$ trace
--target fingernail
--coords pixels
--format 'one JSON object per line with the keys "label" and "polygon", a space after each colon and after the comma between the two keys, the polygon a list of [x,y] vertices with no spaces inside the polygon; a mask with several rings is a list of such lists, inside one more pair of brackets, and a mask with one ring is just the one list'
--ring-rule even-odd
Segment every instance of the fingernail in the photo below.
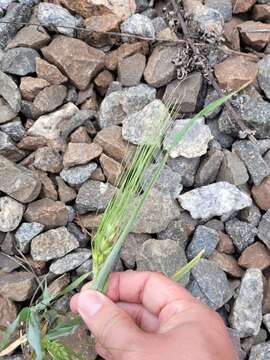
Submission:
{"label": "fingernail", "polygon": [[86,319],[95,315],[99,311],[103,304],[103,299],[102,295],[97,292],[88,290],[83,291],[85,292],[80,293],[78,300],[78,311],[82,318]]}

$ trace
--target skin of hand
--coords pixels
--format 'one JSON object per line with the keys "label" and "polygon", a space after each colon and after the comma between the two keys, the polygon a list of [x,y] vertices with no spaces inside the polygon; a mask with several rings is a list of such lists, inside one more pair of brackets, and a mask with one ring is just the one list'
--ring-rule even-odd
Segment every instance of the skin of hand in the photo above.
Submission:
{"label": "skin of hand", "polygon": [[73,313],[79,313],[87,326],[97,340],[96,349],[98,354],[106,360],[162,360],[166,359],[175,360],[239,360],[223,322],[218,314],[197,300],[185,289],[159,273],[126,271],[121,273],[114,273],[110,275],[108,288],[106,296],[90,289],[88,284],[79,293],[72,297],[70,306]]}

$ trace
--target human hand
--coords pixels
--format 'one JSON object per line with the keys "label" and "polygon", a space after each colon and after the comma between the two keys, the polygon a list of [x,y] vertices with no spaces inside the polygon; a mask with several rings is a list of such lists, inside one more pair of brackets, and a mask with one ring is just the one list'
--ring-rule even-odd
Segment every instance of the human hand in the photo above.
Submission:
{"label": "human hand", "polygon": [[175,360],[238,360],[237,356],[223,322],[219,315],[198,301],[185,289],[159,273],[129,271],[120,273],[114,273],[110,275],[109,284],[106,296],[95,291],[89,290],[89,286],[83,288],[81,292],[73,297],[71,301],[71,308],[74,313],[79,313],[89,329],[97,339],[96,349],[100,356],[107,360],[162,360],[166,359]]}

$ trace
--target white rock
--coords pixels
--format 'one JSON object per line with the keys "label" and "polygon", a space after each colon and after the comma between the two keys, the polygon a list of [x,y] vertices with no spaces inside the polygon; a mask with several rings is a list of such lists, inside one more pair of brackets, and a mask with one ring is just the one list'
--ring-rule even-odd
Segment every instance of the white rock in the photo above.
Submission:
{"label": "white rock", "polygon": [[9,197],[5,196],[5,197],[0,198],[0,231],[5,232],[9,232],[15,230],[19,225],[23,215],[24,210],[24,206],[15,200]]}

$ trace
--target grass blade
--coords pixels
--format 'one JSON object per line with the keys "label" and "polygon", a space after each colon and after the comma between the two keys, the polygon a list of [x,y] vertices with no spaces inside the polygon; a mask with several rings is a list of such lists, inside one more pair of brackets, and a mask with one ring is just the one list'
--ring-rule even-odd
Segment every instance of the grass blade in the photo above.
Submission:
{"label": "grass blade", "polygon": [[199,262],[203,256],[205,251],[203,249],[198,255],[187,264],[178,271],[172,275],[171,279],[176,282],[177,282],[180,280],[196,266]]}
{"label": "grass blade", "polygon": [[35,312],[31,310],[28,323],[27,332],[27,338],[30,345],[33,349],[35,353],[35,360],[43,360],[43,353],[41,345],[41,340],[40,323],[39,318]]}

